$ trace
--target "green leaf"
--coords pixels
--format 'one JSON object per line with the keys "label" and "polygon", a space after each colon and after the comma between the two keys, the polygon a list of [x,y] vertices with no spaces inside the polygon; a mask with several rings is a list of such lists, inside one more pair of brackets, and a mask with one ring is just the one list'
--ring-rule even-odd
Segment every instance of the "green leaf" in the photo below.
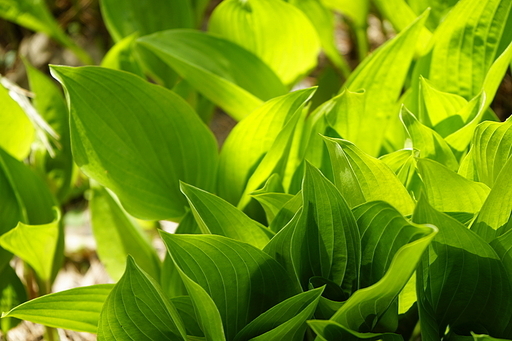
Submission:
{"label": "green leaf", "polygon": [[297,218],[297,222],[288,224],[271,240],[264,250],[283,265],[290,273],[294,273],[304,290],[308,288],[311,277],[317,276],[332,281],[342,288],[346,296],[358,288],[360,257],[360,249],[358,228],[348,205],[336,187],[323,176],[318,169],[306,162],[306,170],[302,188],[303,202],[303,209]]}
{"label": "green leaf", "polygon": [[177,297],[172,297],[171,301],[178,311],[179,315],[181,316],[187,332],[187,337],[191,335],[199,337],[205,337],[199,326],[196,319],[196,315],[194,309],[194,305],[190,296],[179,296]]}
{"label": "green leaf", "polygon": [[106,189],[97,185],[93,185],[91,191],[91,195],[89,203],[89,207],[91,216],[91,223],[97,246],[97,252],[100,259],[110,276],[114,281],[118,281],[123,274],[126,267],[126,258],[130,254],[143,270],[156,280],[160,278],[160,260],[149,240],[140,226],[132,219],[125,212]]}
{"label": "green leaf", "polygon": [[510,341],[510,339],[506,340],[507,339],[500,339],[492,337],[488,335],[479,335],[472,333],[474,341]]}
{"label": "green leaf", "polygon": [[431,242],[437,232],[437,228],[431,225],[425,225],[409,224],[416,228],[416,238],[410,242],[400,247],[394,255],[390,265],[383,277],[376,283],[369,287],[356,291],[345,303],[330,319],[349,329],[360,332],[370,332],[373,328],[386,313],[398,314],[398,310],[394,311],[388,311],[396,302],[398,296],[408,282],[415,270],[417,265],[420,260],[423,253]]}
{"label": "green leaf", "polygon": [[385,333],[381,334],[373,333],[362,333],[351,330],[334,321],[328,320],[312,320],[307,323],[319,337],[320,341],[336,341],[340,340],[349,341],[357,341],[361,340],[376,341],[403,341],[403,338],[399,334]]}
{"label": "green leaf", "polygon": [[293,195],[285,193],[280,180],[280,176],[277,174],[272,174],[269,178],[263,187],[260,189],[251,193],[251,196],[259,202],[265,211],[266,217],[269,225],[275,217],[282,208],[287,202],[293,198]]}
{"label": "green leaf", "polygon": [[459,95],[469,100],[479,93],[481,89],[488,71],[497,56],[499,42],[512,4],[506,1],[496,0],[470,0],[468,1],[459,1],[436,30],[433,37],[433,48],[422,63],[427,63],[429,70],[422,75],[429,79],[438,90]]}
{"label": "green leaf", "polygon": [[382,146],[386,132],[389,128],[391,117],[395,115],[396,104],[402,90],[407,73],[414,54],[414,47],[428,14],[423,14],[408,27],[394,38],[386,43],[361,63],[351,75],[343,87],[353,92],[365,89],[364,102],[364,112],[361,116],[362,120],[360,126],[373,132],[370,140],[367,135],[361,136],[359,140],[353,141],[363,150],[373,156],[377,156]]}
{"label": "green leaf", "polygon": [[136,32],[141,36],[164,30],[176,28],[192,28],[194,25],[191,0],[180,0],[176,1],[168,0],[154,0],[150,2],[144,2],[133,0],[100,0],[102,16],[109,31],[115,41],[117,42],[128,36]]}
{"label": "green leaf", "polygon": [[351,207],[369,201],[381,200],[387,202],[393,206],[403,215],[407,215],[411,214],[414,208],[414,202],[403,185],[393,172],[384,162],[365,153],[349,141],[338,139],[325,138],[331,160],[334,176],[336,186],[340,191]]}
{"label": "green leaf", "polygon": [[343,138],[356,143],[360,141],[372,131],[372,127],[362,123],[364,119],[365,99],[366,94],[364,90],[357,92],[352,92],[345,89],[341,93],[319,107],[317,111],[322,110],[326,111],[327,120],[331,127]]}
{"label": "green leaf", "polygon": [[144,73],[140,64],[136,57],[135,50],[135,42],[139,35],[135,33],[120,40],[113,46],[110,49],[103,58],[101,65],[103,67],[130,72],[139,76],[144,77]]}
{"label": "green leaf", "polygon": [[324,288],[318,288],[301,293],[287,299],[271,308],[246,325],[235,337],[234,341],[251,340],[271,340],[280,341],[278,340],[302,341],[307,327],[306,320],[312,318]]}
{"label": "green leaf", "polygon": [[423,191],[432,207],[441,212],[461,212],[474,213],[479,212],[490,191],[487,185],[469,180],[461,176],[442,165],[429,159],[418,159],[417,164],[419,173],[424,183]]}
{"label": "green leaf", "polygon": [[[312,24],[302,11],[284,1],[274,0],[226,0],[217,6],[211,16],[208,27],[209,31],[235,43],[243,47],[257,56],[272,69],[285,85],[290,85],[294,83],[300,78],[305,75],[317,65],[317,58],[320,48],[320,41]],[[295,56],[292,58],[283,58],[283,56]]]}
{"label": "green leaf", "polygon": [[45,0],[0,0],[0,17],[37,32],[42,32],[74,52],[80,60],[86,64],[92,64],[93,62],[90,56],[71,39],[67,36],[52,15],[47,6]]}
{"label": "green leaf", "polygon": [[367,18],[369,7],[369,1],[365,0],[358,1],[356,2],[348,0],[321,0],[323,4],[327,7],[340,12],[347,16],[354,22],[357,27],[367,27]]}
{"label": "green leaf", "polygon": [[35,130],[32,123],[23,110],[9,95],[9,91],[4,86],[0,84],[0,103],[2,103],[0,110],[0,126],[2,126],[3,131],[0,137],[0,147],[18,160],[22,160],[29,155],[31,145],[35,137]]}
{"label": "green leaf", "polygon": [[111,291],[114,285],[110,284],[102,284],[76,288],[43,296],[24,303],[3,314],[2,317],[14,317],[33,322],[53,327],[92,333],[96,333],[101,310],[107,297]]}
{"label": "green leaf", "polygon": [[187,184],[181,182],[181,189],[189,202],[191,209],[198,224],[203,234],[215,234],[225,236],[237,240],[245,242],[261,249],[268,243],[273,233],[264,226],[250,218],[244,213],[224,200],[214,195]]}
{"label": "green leaf", "polygon": [[[2,279],[0,282],[0,312],[6,312],[28,300],[27,293],[24,285],[12,267],[6,266],[0,274]],[[0,328],[4,335],[11,329],[18,325],[20,321],[13,317],[2,316],[2,320],[0,322]]]}
{"label": "green leaf", "polygon": [[140,340],[186,340],[186,331],[178,312],[169,299],[165,296],[157,283],[142,270],[138,267],[133,258],[128,257],[125,274],[112,290],[106,300],[101,311],[98,324],[98,340],[105,340],[133,339]]}
{"label": "green leaf", "polygon": [[46,152],[42,161],[44,169],[47,175],[47,183],[58,200],[61,202],[65,201],[72,187],[74,178],[73,172],[74,168],[70,142],[69,123],[68,111],[66,105],[61,89],[57,87],[53,80],[30,64],[28,61],[24,60],[24,63],[29,81],[31,90],[35,95],[33,102],[35,108],[41,116],[50,126],[58,136],[53,156]]}
{"label": "green leaf", "polygon": [[[248,180],[261,161],[271,148],[276,139],[296,112],[301,109],[306,101],[312,96],[314,89],[305,89],[272,99],[264,104],[235,126],[224,143],[221,151],[219,163],[219,180],[218,191],[220,196],[233,204],[238,204]],[[254,190],[260,188],[259,184]]]}
{"label": "green leaf", "polygon": [[73,153],[76,162],[86,174],[114,192],[129,213],[143,219],[161,219],[178,218],[184,214],[186,202],[179,189],[179,179],[208,190],[213,187],[217,162],[217,147],[213,135],[185,101],[171,91],[156,85],[150,84],[135,75],[119,71],[96,67],[69,68],[53,66],[52,71],[65,87],[71,114],[70,122]]}
{"label": "green leaf", "polygon": [[269,229],[275,232],[278,232],[291,221],[295,214],[301,209],[302,205],[302,192],[300,191],[288,201],[286,203],[277,213],[275,217],[269,225]]}
{"label": "green leaf", "polygon": [[[299,289],[280,265],[264,252],[248,244],[217,235],[184,235],[161,233],[163,239],[174,261],[188,279],[182,277],[190,293],[191,280],[207,291],[202,294],[212,298],[220,313],[227,339],[231,340],[246,324],[274,305],[299,292]],[[203,330],[207,336],[207,331]]]}
{"label": "green leaf", "polygon": [[488,242],[500,235],[512,229],[512,180],[510,176],[512,169],[512,157],[510,157],[503,167],[495,183],[481,209],[471,227],[472,231],[473,230]]}
{"label": "green leaf", "polygon": [[503,167],[512,154],[512,118],[502,123],[486,121],[478,125],[475,131],[472,144],[472,158],[478,180],[486,184],[492,188]]}
{"label": "green leaf", "polygon": [[182,77],[206,97],[218,105],[237,120],[241,120],[267,100],[286,93],[286,89],[272,70],[257,57],[243,48],[227,40],[198,31],[188,30],[168,30],[137,39],[139,46],[155,54],[171,67]]}
{"label": "green leaf", "polygon": [[400,181],[408,190],[413,195],[417,195],[421,189],[422,183],[416,171],[416,160],[419,156],[419,151],[415,149],[402,149],[391,153],[383,155],[380,159],[392,169],[392,170],[397,176]]}
{"label": "green leaf", "polygon": [[510,323],[512,316],[512,306],[507,302],[512,293],[512,288],[509,276],[496,252],[482,239],[475,233],[454,219],[433,209],[424,198],[420,199],[413,216],[413,221],[417,223],[429,223],[439,226],[439,232],[433,241],[428,251],[424,256],[417,271],[417,282],[418,300],[422,334],[424,338],[431,340],[439,340],[448,325],[459,334],[467,334],[476,327],[480,330],[484,329],[493,335],[502,336],[505,328]]}
{"label": "green leaf", "polygon": [[406,108],[402,106],[400,117],[412,140],[413,147],[419,151],[422,158],[428,158],[439,162],[454,171],[458,169],[458,163],[450,147],[438,133],[419,122],[413,114]]}

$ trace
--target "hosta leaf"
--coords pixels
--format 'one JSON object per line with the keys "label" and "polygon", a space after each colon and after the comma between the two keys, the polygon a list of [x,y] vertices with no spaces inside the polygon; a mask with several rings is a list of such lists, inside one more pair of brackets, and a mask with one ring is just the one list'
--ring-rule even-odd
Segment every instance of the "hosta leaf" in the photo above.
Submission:
{"label": "hosta leaf", "polygon": [[132,219],[125,212],[106,189],[97,185],[92,187],[89,205],[91,217],[91,223],[97,246],[97,252],[100,259],[104,265],[111,278],[115,281],[119,280],[123,274],[126,267],[126,260],[128,255],[131,255],[141,268],[156,280],[160,278],[160,261],[156,253],[149,240],[140,226]]}
{"label": "hosta leaf", "polygon": [[[7,265],[0,273],[2,280],[0,283],[0,312],[7,312],[26,301],[27,301],[27,293],[24,285],[14,270],[14,269]],[[20,321],[13,317],[2,315],[2,319],[0,321],[0,330],[5,334],[11,329],[18,325]]]}
{"label": "hosta leaf", "polygon": [[429,72],[422,74],[439,90],[459,95],[469,100],[480,92],[486,75],[496,57],[500,40],[512,3],[499,0],[471,0],[469,1],[459,1],[449,13],[437,29],[433,37],[434,44],[431,52],[425,57],[425,61],[429,66]]}
{"label": "hosta leaf", "polygon": [[98,340],[105,340],[133,339],[140,340],[186,340],[186,331],[180,316],[171,301],[165,296],[157,283],[137,266],[133,258],[128,257],[125,274],[112,290],[106,300],[101,311],[98,324]]}
{"label": "hosta leaf", "polygon": [[385,202],[379,201],[372,201],[356,207],[353,211],[360,231],[362,252],[361,264],[360,287],[362,288],[370,286],[376,283],[384,276],[390,265],[394,256],[402,246],[421,237],[425,234],[425,228],[411,223],[404,218],[397,210]]}
{"label": "hosta leaf", "polygon": [[512,288],[509,277],[498,255],[483,239],[454,219],[434,209],[421,197],[413,216],[413,221],[419,223],[431,223],[439,227],[439,233],[433,241],[428,251],[424,256],[417,271],[417,282],[418,300],[422,334],[430,340],[439,340],[444,333],[446,326],[450,324],[450,330],[462,334],[466,334],[475,329],[484,330],[495,336],[504,336],[503,332],[512,317],[512,307],[508,302],[508,298],[512,293]]}
{"label": "hosta leaf", "polygon": [[365,91],[353,92],[345,89],[343,92],[322,105],[318,110],[325,110],[327,114],[327,120],[330,125],[341,137],[350,141],[359,141],[369,134],[372,129],[370,126],[363,124],[365,110]]}
{"label": "hosta leaf", "polygon": [[101,63],[102,67],[126,71],[144,77],[144,72],[136,57],[135,50],[135,42],[139,35],[135,33],[120,40],[113,46],[109,50],[104,57]]}
{"label": "hosta leaf", "polygon": [[264,250],[283,265],[290,272],[294,273],[305,291],[308,287],[310,278],[317,276],[333,282],[342,287],[347,297],[354,290],[358,289],[358,284],[360,257],[360,249],[358,228],[348,205],[335,186],[322,175],[319,170],[307,163],[302,192],[303,198],[303,209],[295,225],[290,223],[279,232],[269,243]]}
{"label": "hosta leaf", "polygon": [[168,0],[154,0],[150,2],[142,2],[134,0],[100,0],[102,16],[109,31],[113,38],[116,42],[136,32],[141,36],[164,30],[175,28],[192,28],[194,25],[191,2],[190,0],[180,0],[176,1]]}
{"label": "hosta leaf", "polygon": [[390,168],[382,161],[372,157],[362,151],[352,143],[346,140],[325,138],[331,160],[334,176],[336,186],[350,205],[352,207],[365,202],[379,200],[385,201],[393,206],[404,215],[410,215],[415,207],[412,199],[403,185]]}
{"label": "hosta leaf", "polygon": [[24,303],[16,307],[7,313],[3,313],[2,317],[16,317],[25,320],[57,328],[61,328],[85,332],[96,333],[101,310],[105,301],[113,288],[113,284],[101,284],[84,287],[75,288],[68,290],[43,296]]}
{"label": "hosta leaf", "polygon": [[365,135],[354,141],[361,149],[373,156],[379,154],[391,117],[395,115],[396,103],[402,90],[407,73],[414,54],[414,46],[423,27],[427,14],[424,14],[413,22],[410,26],[377,50],[360,64],[345,83],[344,87],[353,92],[365,88],[363,120],[361,126],[372,130],[372,139]]}
{"label": "hosta leaf", "polygon": [[458,95],[440,91],[433,86],[427,79],[420,77],[420,94],[424,102],[425,108],[420,107],[420,121],[433,129],[443,137],[444,137],[454,132],[462,127],[470,117],[464,116],[458,115],[459,111],[464,114],[471,114],[466,110],[461,112],[462,108],[467,105],[468,101],[462,97]]}
{"label": "hosta leaf", "polygon": [[2,103],[0,110],[0,124],[2,127],[3,131],[0,137],[0,147],[2,148],[11,155],[19,160],[21,160],[28,156],[31,145],[35,137],[35,130],[32,123],[23,110],[9,95],[9,91],[4,86],[0,84],[0,103]]}
{"label": "hosta leaf", "polygon": [[512,169],[512,157],[510,157],[503,167],[494,185],[475,220],[470,228],[473,230],[488,242],[500,235],[512,229],[512,180],[510,176]]}
{"label": "hosta leaf", "polygon": [[267,219],[267,223],[270,224],[275,217],[285,204],[295,196],[287,193],[283,193],[284,189],[281,183],[280,176],[277,174],[272,174],[269,178],[263,187],[260,189],[251,193],[251,196],[259,202],[265,211],[265,214]]}
{"label": "hosta leaf", "polygon": [[44,33],[66,47],[73,51],[84,63],[89,64],[93,63],[92,58],[71,39],[67,36],[56,21],[46,5],[45,0],[0,0],[0,17],[25,27],[31,30]]}
{"label": "hosta leaf", "polygon": [[395,317],[399,312],[387,311],[394,303],[395,305],[398,296],[411,277],[423,253],[431,242],[437,232],[437,228],[427,225],[422,226],[416,225],[418,239],[414,240],[404,245],[396,252],[388,269],[382,278],[376,283],[369,287],[356,291],[330,319],[349,329],[360,332],[370,332],[373,328],[386,313],[392,313]]}
{"label": "hosta leaf", "polygon": [[442,165],[434,161],[427,159],[419,159],[417,163],[419,173],[424,183],[423,191],[432,207],[441,212],[460,212],[475,213],[479,211],[487,197],[490,191],[487,185],[469,180],[461,176]]}
{"label": "hosta leaf", "polygon": [[190,289],[192,281],[198,284],[205,291],[202,295],[208,295],[212,298],[220,313],[224,327],[226,338],[230,340],[249,322],[271,307],[285,299],[299,292],[298,287],[278,263],[262,251],[248,244],[216,235],[185,235],[161,233],[163,239],[175,263],[188,279],[183,278],[191,296]]}
{"label": "hosta leaf", "polygon": [[[55,208],[55,218],[51,223],[39,225],[30,225],[19,222],[17,226],[0,237],[0,246],[27,262],[34,270],[40,279],[48,286],[54,271],[54,260],[60,250],[58,243],[61,238],[60,218],[61,218],[59,209]],[[47,287],[40,290],[50,290]]]}
{"label": "hosta leaf", "polygon": [[472,149],[472,158],[478,180],[486,184],[492,188],[507,160],[512,154],[512,118],[502,123],[485,121],[478,125],[473,138]]}
{"label": "hosta leaf", "polygon": [[257,57],[243,48],[227,40],[209,34],[191,30],[168,30],[137,39],[139,46],[155,54],[174,69],[177,73],[206,97],[218,105],[237,120],[241,120],[267,100],[285,93],[286,89],[270,68]]}
{"label": "hosta leaf", "polygon": [[[500,339],[492,337],[488,335],[479,335],[473,334],[473,337],[474,341],[507,341],[507,340],[508,339]],[[511,341],[510,340],[509,338],[508,341]]]}
{"label": "hosta leaf", "polygon": [[421,188],[422,184],[421,180],[418,175],[416,169],[416,158],[419,157],[419,151],[414,149],[403,149],[384,155],[380,159],[389,166],[397,176],[401,183],[414,195],[418,194]]}
{"label": "hosta leaf", "polygon": [[340,12],[347,16],[354,22],[356,26],[361,27],[366,27],[367,23],[367,18],[369,7],[369,1],[365,0],[358,1],[356,2],[348,0],[321,0],[327,7]]}
{"label": "hosta leaf", "polygon": [[340,340],[349,341],[357,341],[361,340],[376,341],[403,341],[403,338],[399,334],[386,333],[382,334],[374,333],[362,333],[349,329],[334,321],[328,320],[312,320],[307,322],[308,324],[318,336],[320,341],[336,341]]}
{"label": "hosta leaf", "polygon": [[181,189],[187,199],[196,220],[203,234],[215,234],[224,236],[245,242],[261,249],[267,244],[270,239],[272,232],[264,226],[250,218],[241,211],[224,200],[214,195],[182,182]]}
{"label": "hosta leaf", "polygon": [[286,203],[277,213],[275,217],[270,224],[269,227],[272,231],[276,232],[280,231],[283,227],[289,223],[297,212],[301,209],[302,205],[302,192],[300,191],[288,201]]}
{"label": "hosta leaf", "polygon": [[[216,7],[211,16],[209,23],[209,31],[219,35],[245,48],[253,53],[269,66],[279,77],[284,84],[293,84],[299,77],[303,76],[316,66],[320,43],[314,27],[304,13],[294,6],[283,1],[275,0],[226,0]],[[292,58],[283,58],[283,56],[295,56]]]}
{"label": "hosta leaf", "polygon": [[235,341],[250,340],[291,340],[302,341],[307,327],[306,320],[312,317],[324,288],[318,288],[298,294],[276,305],[265,312],[252,321],[239,332],[234,339]]}
{"label": "hosta leaf", "polygon": [[68,98],[71,116],[70,120],[73,154],[76,162],[86,174],[104,186],[114,191],[127,211],[137,217],[147,219],[161,219],[178,218],[184,214],[185,199],[180,193],[178,179],[206,189],[212,188],[217,164],[217,149],[214,137],[200,119],[182,98],[167,89],[146,82],[139,77],[128,73],[104,68],[94,67],[71,68],[52,66],[52,72],[64,85]]}
{"label": "hosta leaf", "polygon": [[[350,67],[347,62],[342,56],[336,46],[334,33],[335,31],[335,18],[332,12],[325,6],[323,4],[321,0],[292,0],[290,2],[302,11],[308,18],[315,29],[323,49],[326,55],[329,59],[342,74],[345,78],[348,77],[351,71]],[[360,1],[360,6],[365,7],[366,1]],[[364,17],[366,17],[366,13],[364,13]]]}
{"label": "hosta leaf", "polygon": [[439,162],[454,171],[458,169],[458,163],[448,144],[444,140],[438,133],[419,122],[413,114],[404,107],[402,107],[400,117],[406,128],[412,140],[413,147],[419,151],[421,157],[431,159]]}
{"label": "hosta leaf", "polygon": [[204,337],[204,333],[202,332],[200,327],[197,322],[193,304],[192,300],[190,296],[180,296],[171,298],[171,302],[176,308],[183,321],[187,332],[187,336],[192,335],[200,337]]}
{"label": "hosta leaf", "polygon": [[249,178],[270,148],[281,131],[297,110],[299,110],[313,93],[315,89],[305,89],[272,99],[264,104],[235,126],[226,140],[221,151],[219,163],[219,183],[218,188],[220,196],[233,204],[237,204],[244,190]]}
{"label": "hosta leaf", "polygon": [[25,60],[24,62],[31,90],[35,95],[33,102],[35,108],[44,120],[48,123],[58,136],[58,140],[54,149],[55,155],[44,154],[44,158],[43,165],[47,175],[49,186],[59,201],[63,202],[69,193],[73,183],[73,160],[71,152],[68,111],[66,105],[61,89],[57,87],[54,81]]}

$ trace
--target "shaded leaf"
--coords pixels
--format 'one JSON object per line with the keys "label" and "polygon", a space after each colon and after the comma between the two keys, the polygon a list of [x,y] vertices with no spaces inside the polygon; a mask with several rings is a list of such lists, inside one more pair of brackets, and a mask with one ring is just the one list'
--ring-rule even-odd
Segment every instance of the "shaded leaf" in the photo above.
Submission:
{"label": "shaded leaf", "polygon": [[309,326],[318,334],[320,340],[324,341],[336,341],[340,340],[353,341],[365,340],[374,341],[402,341],[403,339],[400,335],[389,333],[380,334],[372,333],[362,333],[349,329],[334,321],[328,320],[312,320],[308,322]]}
{"label": "shaded leaf", "polygon": [[[28,299],[26,290],[24,285],[14,270],[10,266],[6,266],[0,274],[2,279],[0,282],[0,312],[7,312],[26,301]],[[2,318],[0,322],[0,328],[4,335],[11,329],[17,326],[20,322],[17,318],[2,315]]]}

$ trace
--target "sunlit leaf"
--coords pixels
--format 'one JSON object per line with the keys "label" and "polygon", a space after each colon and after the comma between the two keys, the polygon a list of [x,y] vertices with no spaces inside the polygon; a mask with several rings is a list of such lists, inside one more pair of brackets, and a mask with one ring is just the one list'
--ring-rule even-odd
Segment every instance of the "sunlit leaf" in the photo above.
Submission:
{"label": "sunlit leaf", "polygon": [[[14,269],[7,265],[0,274],[2,279],[0,282],[0,312],[7,312],[26,301],[27,301],[27,293],[24,285],[16,273]],[[11,316],[2,316],[0,323],[0,328],[2,332],[6,334],[11,329],[17,326],[21,321]]]}

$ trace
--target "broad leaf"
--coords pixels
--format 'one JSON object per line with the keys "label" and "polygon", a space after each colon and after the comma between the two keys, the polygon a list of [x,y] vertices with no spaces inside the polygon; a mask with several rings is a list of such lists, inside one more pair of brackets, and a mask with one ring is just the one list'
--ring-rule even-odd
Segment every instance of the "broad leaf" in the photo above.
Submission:
{"label": "broad leaf", "polygon": [[227,40],[209,34],[191,30],[168,30],[143,37],[138,40],[139,46],[155,54],[174,69],[177,73],[210,100],[218,105],[237,120],[241,120],[267,100],[285,93],[286,89],[270,68],[257,57],[243,48]]}
{"label": "broad leaf", "polygon": [[382,146],[391,117],[395,115],[396,103],[401,93],[408,70],[414,54],[414,46],[423,27],[427,14],[424,14],[413,22],[409,27],[400,33],[394,38],[386,43],[363,61],[351,75],[343,87],[354,92],[365,88],[363,120],[360,125],[373,133],[370,140],[366,134],[361,136],[358,140],[354,141],[361,149],[373,156],[377,156]]}
{"label": "broad leaf", "polygon": [[272,99],[264,104],[235,126],[224,143],[221,151],[219,163],[219,179],[218,190],[221,197],[233,204],[237,204],[246,186],[248,180],[262,159],[272,146],[280,133],[293,116],[313,94],[314,89],[305,89]]}
{"label": "broad leaf", "polygon": [[91,188],[91,195],[89,203],[89,207],[91,216],[91,223],[96,242],[98,255],[110,276],[114,281],[118,281],[123,274],[126,267],[126,259],[130,254],[141,268],[156,280],[160,278],[160,260],[149,240],[140,226],[132,219],[125,212],[106,189],[100,186],[96,185]]}
{"label": "broad leaf", "polygon": [[423,191],[430,204],[437,210],[443,212],[460,212],[475,213],[480,210],[490,191],[487,185],[469,180],[461,176],[442,165],[434,161],[427,159],[419,159],[417,163],[419,173],[424,183]]}
{"label": "broad leaf", "polygon": [[182,182],[181,189],[187,198],[193,214],[203,234],[215,234],[225,236],[237,240],[245,242],[261,249],[268,243],[273,233],[264,226],[250,218],[241,211],[224,200],[214,195]]}
{"label": "broad leaf", "polygon": [[404,215],[410,215],[414,208],[414,202],[403,185],[393,172],[384,162],[365,153],[349,141],[338,139],[325,138],[331,160],[336,187],[338,188],[351,207],[369,201],[381,200],[387,202],[393,206]]}
{"label": "broad leaf", "polygon": [[[0,273],[2,279],[0,282],[0,312],[7,312],[26,301],[27,301],[27,293],[24,285],[16,273],[14,269],[7,265]],[[20,321],[13,317],[2,314],[2,318],[0,321],[0,329],[4,335],[11,329],[18,325]]]}
{"label": "broad leaf", "polygon": [[[209,23],[209,31],[219,35],[245,48],[253,53],[269,66],[279,77],[285,85],[292,84],[316,66],[320,43],[314,27],[302,11],[284,1],[274,0],[247,0],[242,2],[238,0],[226,0],[216,7],[211,16]],[[295,56],[292,58],[283,58],[283,56]]]}
{"label": "broad leaf", "polygon": [[28,156],[31,145],[35,137],[35,131],[32,123],[23,110],[9,95],[9,91],[0,83],[0,103],[2,103],[0,110],[0,124],[2,127],[3,131],[0,137],[0,147],[2,148],[8,153],[19,160],[21,160]]}
{"label": "broad leaf", "polygon": [[307,327],[306,320],[310,319],[314,313],[324,288],[319,288],[304,292],[287,299],[271,308],[252,321],[239,332],[234,339],[235,341],[250,340],[271,340],[280,341],[278,340],[302,341]]}
{"label": "broad leaf", "polygon": [[299,289],[280,265],[267,254],[248,244],[216,235],[184,235],[161,233],[163,239],[175,263],[186,276],[188,280],[183,277],[190,295],[191,280],[207,291],[201,295],[208,295],[212,298],[220,313],[224,327],[226,338],[230,340],[249,322],[271,307],[285,299],[299,292]]}
{"label": "broad leaf", "polygon": [[135,42],[139,35],[135,33],[120,40],[113,46],[110,49],[103,58],[101,65],[103,67],[130,72],[137,75],[144,77],[144,73],[142,68],[137,59],[135,52]]}
{"label": "broad leaf", "polygon": [[369,7],[369,1],[363,0],[355,2],[350,0],[321,0],[327,7],[342,13],[351,19],[357,27],[366,27],[367,23],[367,18]]}
{"label": "broad leaf", "polygon": [[69,103],[72,145],[75,161],[86,174],[104,186],[114,191],[127,211],[137,217],[147,219],[161,219],[178,218],[184,214],[186,202],[179,189],[179,179],[208,190],[213,186],[217,161],[217,149],[213,135],[183,99],[167,89],[151,84],[132,74],[104,68],[94,67],[71,68],[53,66],[52,71],[65,87]]}
{"label": "broad leaf", "polygon": [[375,341],[403,341],[403,338],[399,334],[386,333],[382,334],[372,333],[362,333],[349,329],[334,321],[328,320],[313,320],[308,322],[309,325],[318,336],[319,340],[324,341],[337,341],[341,340],[348,341],[358,341],[362,340]]}
{"label": "broad leaf", "polygon": [[434,209],[421,197],[413,216],[413,221],[419,223],[430,223],[439,227],[439,233],[433,241],[428,251],[424,256],[417,271],[417,284],[419,311],[423,337],[432,340],[439,340],[444,333],[446,326],[450,324],[450,330],[462,334],[466,334],[473,330],[485,328],[491,335],[504,336],[504,331],[512,316],[512,307],[508,302],[508,298],[512,293],[512,287],[509,277],[498,255],[483,239],[454,219]]}
{"label": "broad leaf", "polygon": [[3,313],[2,317],[16,317],[25,320],[57,328],[61,328],[92,333],[96,333],[101,310],[105,302],[113,287],[113,284],[102,284],[91,286],[76,288],[43,296],[24,303],[16,307],[7,313]]}
{"label": "broad leaf", "polygon": [[148,340],[186,340],[186,332],[182,321],[176,309],[169,299],[165,296],[157,283],[136,265],[132,257],[128,257],[125,274],[112,290],[106,300],[101,311],[98,324],[98,340],[105,340],[134,339],[143,341]]}

